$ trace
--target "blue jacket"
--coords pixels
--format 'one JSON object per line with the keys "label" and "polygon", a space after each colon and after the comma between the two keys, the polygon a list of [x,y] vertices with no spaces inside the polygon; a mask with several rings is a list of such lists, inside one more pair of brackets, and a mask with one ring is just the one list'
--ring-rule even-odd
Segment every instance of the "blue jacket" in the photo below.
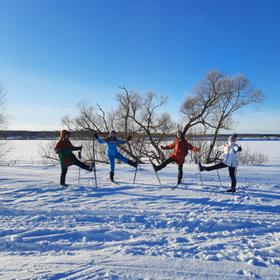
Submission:
{"label": "blue jacket", "polygon": [[125,144],[126,142],[125,140],[113,139],[108,138],[108,139],[104,140],[106,139],[98,137],[96,138],[99,144],[107,144],[107,156],[110,157],[114,157],[118,154],[117,145],[121,144]]}

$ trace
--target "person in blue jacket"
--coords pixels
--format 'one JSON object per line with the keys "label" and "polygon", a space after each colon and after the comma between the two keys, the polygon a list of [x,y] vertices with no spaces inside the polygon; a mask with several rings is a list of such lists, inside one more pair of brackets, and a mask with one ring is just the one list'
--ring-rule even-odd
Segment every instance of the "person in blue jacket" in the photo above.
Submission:
{"label": "person in blue jacket", "polygon": [[124,144],[131,140],[132,136],[127,136],[129,137],[125,140],[118,139],[116,136],[116,131],[112,130],[107,138],[103,138],[101,137],[97,134],[94,135],[97,140],[99,144],[107,144],[107,156],[109,161],[110,167],[110,179],[113,183],[114,182],[114,178],[115,162],[116,159],[128,164],[136,168],[137,166],[137,162],[135,162],[125,157],[118,151],[117,146],[118,145]]}

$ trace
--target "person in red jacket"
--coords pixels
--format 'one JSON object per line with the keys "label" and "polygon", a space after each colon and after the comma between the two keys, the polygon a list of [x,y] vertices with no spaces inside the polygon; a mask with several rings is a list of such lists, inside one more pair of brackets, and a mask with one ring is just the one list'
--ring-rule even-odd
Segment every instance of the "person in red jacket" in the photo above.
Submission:
{"label": "person in red jacket", "polygon": [[87,165],[78,160],[74,154],[73,155],[72,151],[80,151],[82,148],[82,146],[77,147],[73,146],[69,139],[70,135],[70,132],[66,130],[62,130],[60,134],[60,139],[56,145],[55,150],[55,151],[59,156],[60,161],[61,165],[61,169],[60,184],[63,186],[68,186],[65,182],[66,175],[68,170],[68,166],[75,165],[89,171],[92,171],[92,166]]}
{"label": "person in red jacket", "polygon": [[157,166],[153,164],[154,169],[156,172],[162,169],[172,162],[176,162],[178,165],[178,179],[177,184],[180,184],[182,179],[183,173],[183,166],[185,159],[186,155],[188,154],[188,150],[190,150],[194,152],[199,152],[200,148],[192,146],[186,139],[181,131],[178,131],[176,135],[176,139],[173,143],[166,146],[161,146],[162,151],[163,150],[168,150],[173,149],[173,153],[171,155],[166,161],[161,164]]}

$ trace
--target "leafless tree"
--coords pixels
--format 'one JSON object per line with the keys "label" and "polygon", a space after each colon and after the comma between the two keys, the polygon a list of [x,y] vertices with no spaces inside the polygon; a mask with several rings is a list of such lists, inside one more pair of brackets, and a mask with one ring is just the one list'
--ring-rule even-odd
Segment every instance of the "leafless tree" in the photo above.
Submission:
{"label": "leafless tree", "polygon": [[[7,120],[8,122],[7,116],[5,104],[5,96],[4,91],[0,83],[0,128],[1,130],[6,129],[7,125]],[[3,140],[0,144],[0,158],[7,154],[8,153],[10,149],[8,145],[7,146],[7,142]]]}
{"label": "leafless tree", "polygon": [[220,151],[215,148],[219,133],[221,129],[230,129],[234,123],[233,116],[236,112],[249,105],[260,103],[263,99],[263,95],[261,91],[254,89],[247,78],[241,75],[227,77],[218,71],[210,71],[192,92],[192,95],[187,97],[183,103],[181,110],[185,122],[183,133],[185,134],[193,127],[199,127],[204,129],[204,132],[209,131],[213,132],[213,138],[211,142],[210,147],[205,157],[205,162],[208,163],[217,159],[220,155]]}
{"label": "leafless tree", "polygon": [[117,95],[117,99],[120,105],[118,111],[120,116],[122,116],[125,128],[128,124],[131,130],[139,135],[142,135],[140,142],[145,143],[144,147],[138,143],[135,147],[138,147],[138,151],[142,147],[141,155],[151,157],[159,162],[165,160],[165,157],[159,146],[161,141],[165,139],[167,135],[174,131],[175,127],[175,123],[171,120],[171,116],[167,113],[161,113],[159,112],[161,108],[166,102],[166,97],[160,97],[158,99],[156,92],[147,92],[141,95],[140,93],[133,91],[128,91],[125,86],[121,87],[122,92]]}
{"label": "leafless tree", "polygon": [[6,128],[7,122],[7,118],[5,104],[5,96],[4,91],[0,83],[0,128],[2,129]]}
{"label": "leafless tree", "polygon": [[220,82],[220,93],[218,102],[214,105],[209,118],[204,122],[212,129],[214,134],[208,152],[205,162],[208,163],[215,160],[219,156],[214,151],[218,135],[221,129],[231,129],[234,123],[233,116],[234,114],[249,105],[255,105],[262,102],[264,98],[263,94],[260,90],[256,90],[251,84],[249,80],[245,77],[241,75],[229,77],[223,77]]}
{"label": "leafless tree", "polygon": [[222,75],[219,71],[210,71],[206,76],[198,85],[192,92],[192,94],[185,99],[181,107],[181,112],[183,116],[184,123],[183,134],[186,134],[192,127],[200,125],[206,129],[207,125],[206,125],[205,121],[211,113],[212,108],[216,105],[220,97],[220,91]]}

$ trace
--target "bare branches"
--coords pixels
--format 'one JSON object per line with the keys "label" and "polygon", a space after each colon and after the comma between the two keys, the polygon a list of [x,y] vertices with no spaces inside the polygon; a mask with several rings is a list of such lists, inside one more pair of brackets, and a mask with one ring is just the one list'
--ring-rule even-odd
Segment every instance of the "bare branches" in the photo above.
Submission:
{"label": "bare branches", "polygon": [[2,129],[6,127],[7,123],[7,118],[5,104],[5,96],[4,91],[0,83],[0,128]]}
{"label": "bare branches", "polygon": [[217,71],[213,71],[208,73],[205,79],[201,81],[197,87],[193,90],[192,95],[186,98],[181,108],[181,113],[184,115],[186,123],[183,130],[183,134],[186,134],[190,128],[199,124],[206,125],[205,121],[210,113],[212,108],[216,103],[220,96],[220,81],[222,78],[222,74]]}
{"label": "bare branches", "polygon": [[[159,113],[160,108],[166,103],[166,98],[164,97],[157,98],[157,94],[153,92],[148,92],[142,95],[137,92],[133,91],[129,91],[123,86],[119,88],[123,91],[117,95],[117,101],[119,102],[119,106],[116,112],[119,116],[122,116],[123,122],[122,122],[124,130],[130,129],[130,133],[136,134],[143,133],[148,136],[146,140],[150,145],[154,151],[155,157],[159,160],[165,160],[164,155],[160,149],[159,146],[160,141],[169,133],[174,129],[175,124],[171,120],[171,116],[167,113]],[[160,135],[160,138],[155,138],[154,135]]]}

